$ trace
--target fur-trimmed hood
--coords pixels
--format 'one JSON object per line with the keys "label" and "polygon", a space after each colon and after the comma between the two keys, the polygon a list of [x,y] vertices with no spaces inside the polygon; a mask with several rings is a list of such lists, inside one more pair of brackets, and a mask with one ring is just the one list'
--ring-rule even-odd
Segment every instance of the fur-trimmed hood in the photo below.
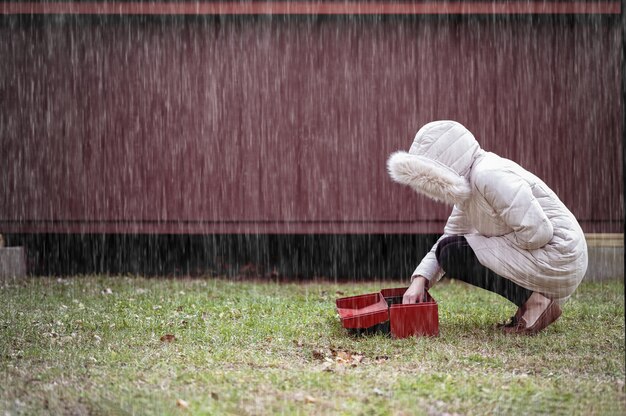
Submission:
{"label": "fur-trimmed hood", "polygon": [[468,178],[475,159],[484,152],[470,131],[458,122],[452,121],[434,121],[423,126],[417,133],[409,152],[399,151],[392,154],[389,158],[387,164],[388,171],[392,179],[397,182],[411,187],[416,191],[438,201],[442,201],[453,205],[462,203],[471,196],[471,188]]}

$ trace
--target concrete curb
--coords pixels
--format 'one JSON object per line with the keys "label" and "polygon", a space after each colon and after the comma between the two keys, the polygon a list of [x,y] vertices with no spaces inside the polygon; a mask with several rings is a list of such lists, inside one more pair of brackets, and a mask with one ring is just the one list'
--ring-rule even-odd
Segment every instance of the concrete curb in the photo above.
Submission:
{"label": "concrete curb", "polygon": [[613,279],[619,279],[624,280],[624,234],[587,234],[586,236],[588,247],[589,262],[585,280],[593,281],[597,281]]}
{"label": "concrete curb", "polygon": [[26,263],[26,255],[24,247],[5,247],[0,249],[0,279],[6,280],[6,279],[22,277],[26,276],[27,272]]}

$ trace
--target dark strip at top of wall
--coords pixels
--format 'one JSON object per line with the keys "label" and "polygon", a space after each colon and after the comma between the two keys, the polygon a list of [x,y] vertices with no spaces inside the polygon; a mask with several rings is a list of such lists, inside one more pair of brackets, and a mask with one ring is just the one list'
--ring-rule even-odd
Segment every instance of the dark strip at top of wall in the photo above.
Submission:
{"label": "dark strip at top of wall", "polygon": [[443,15],[506,15],[551,14],[621,14],[621,1],[500,1],[449,1],[444,2],[432,1],[349,1],[340,2],[316,1],[256,1],[242,2],[220,1],[164,1],[160,2],[144,1],[125,2],[121,1],[101,1],[81,2],[77,1],[39,2],[7,1],[0,3],[0,14],[10,15],[23,14],[38,15],[47,14],[94,15]]}

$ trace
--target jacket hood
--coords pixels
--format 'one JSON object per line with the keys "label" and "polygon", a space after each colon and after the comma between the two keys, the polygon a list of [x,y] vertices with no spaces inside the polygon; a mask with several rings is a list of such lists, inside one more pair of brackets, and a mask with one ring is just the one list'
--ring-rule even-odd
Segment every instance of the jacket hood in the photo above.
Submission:
{"label": "jacket hood", "polygon": [[411,187],[416,191],[433,199],[451,204],[461,204],[471,196],[471,188],[468,179],[474,160],[483,152],[472,133],[459,123],[454,121],[435,121],[425,125],[418,131],[408,152],[400,151],[393,153],[389,158],[387,164],[388,171],[392,179],[397,182]]}

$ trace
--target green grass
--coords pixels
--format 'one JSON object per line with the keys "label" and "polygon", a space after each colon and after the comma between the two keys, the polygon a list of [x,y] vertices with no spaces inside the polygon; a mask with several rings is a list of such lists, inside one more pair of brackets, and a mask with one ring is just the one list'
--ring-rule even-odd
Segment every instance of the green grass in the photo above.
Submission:
{"label": "green grass", "polygon": [[[515,307],[493,294],[458,283],[442,283],[430,291],[439,303],[440,337],[394,340],[380,335],[352,338],[342,328],[334,308],[335,297],[372,292],[400,283],[335,284],[331,283],[282,284],[205,279],[148,279],[133,277],[84,276],[66,279],[38,278],[3,284],[0,293],[0,411],[4,414],[378,414],[386,415],[499,414],[572,414],[623,415],[626,410],[625,373],[624,282],[584,283],[566,305],[562,318],[537,337],[503,336],[492,326],[515,313]],[[173,342],[160,341],[166,333],[176,336]]]}

